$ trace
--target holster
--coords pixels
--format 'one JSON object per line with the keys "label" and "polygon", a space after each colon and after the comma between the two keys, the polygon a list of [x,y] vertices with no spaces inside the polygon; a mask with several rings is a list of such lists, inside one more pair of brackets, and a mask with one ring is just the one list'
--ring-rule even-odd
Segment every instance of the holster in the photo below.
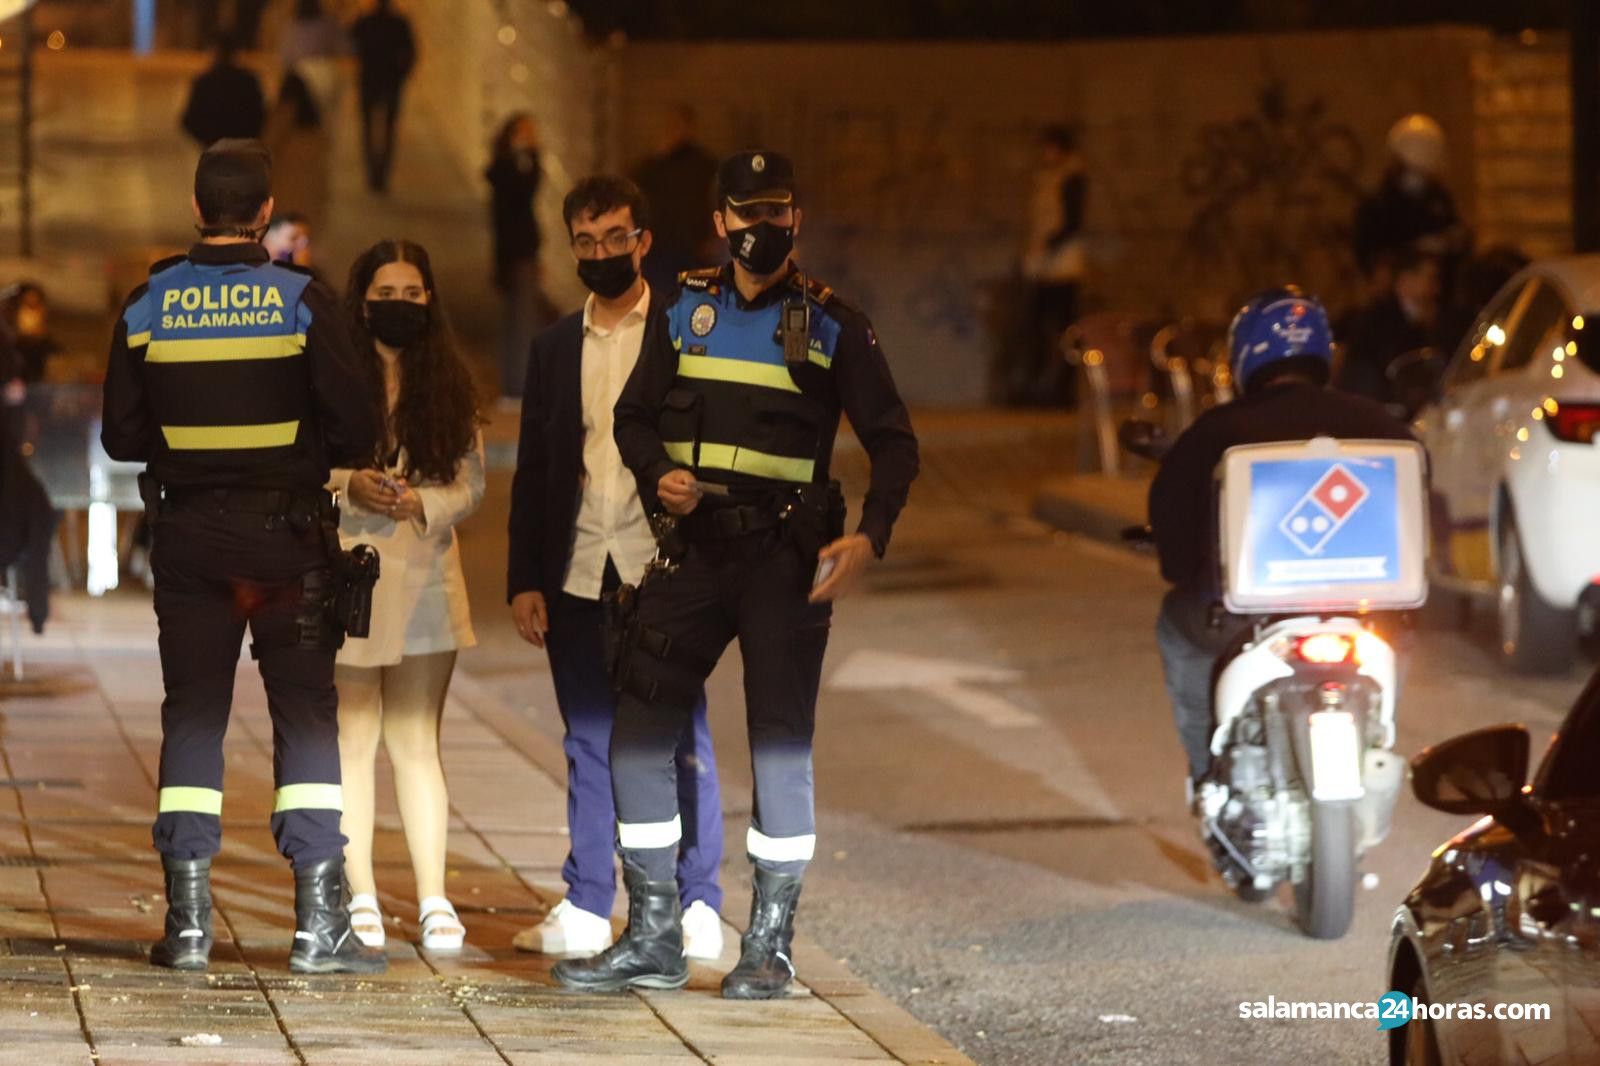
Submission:
{"label": "holster", "polygon": [[607,675],[615,691],[620,692],[627,660],[637,642],[638,588],[631,584],[623,584],[615,590],[602,596],[602,628],[604,661]]}
{"label": "holster", "polygon": [[[796,550],[807,565],[814,564],[822,548],[843,536],[847,509],[839,481],[830,481],[825,484],[813,483],[796,488],[780,510],[785,541]],[[809,584],[810,576],[808,572],[805,578]]]}

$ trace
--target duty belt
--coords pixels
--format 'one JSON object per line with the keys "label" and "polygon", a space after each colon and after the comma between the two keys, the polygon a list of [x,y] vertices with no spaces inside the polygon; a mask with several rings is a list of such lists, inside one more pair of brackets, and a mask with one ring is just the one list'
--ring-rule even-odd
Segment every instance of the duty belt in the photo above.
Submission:
{"label": "duty belt", "polygon": [[733,539],[749,534],[778,528],[783,521],[777,506],[743,505],[729,505],[691,513],[679,526],[684,536],[688,541],[723,540]]}

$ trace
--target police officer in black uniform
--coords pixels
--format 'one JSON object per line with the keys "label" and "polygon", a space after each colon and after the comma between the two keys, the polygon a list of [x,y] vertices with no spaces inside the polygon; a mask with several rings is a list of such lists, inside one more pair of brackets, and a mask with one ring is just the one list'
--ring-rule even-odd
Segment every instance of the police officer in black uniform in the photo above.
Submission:
{"label": "police officer in black uniform", "polygon": [[[610,753],[630,922],[624,937],[598,957],[559,962],[553,973],[565,987],[599,992],[629,987],[676,988],[687,982],[674,877],[680,836],[674,750],[690,719],[695,695],[729,642],[738,638],[743,660],[755,797],[746,850],[755,867],[752,912],[738,964],[721,985],[726,998],[761,999],[786,995],[794,975],[789,948],[803,872],[815,849],[812,742],[817,694],[833,599],[849,590],[871,557],[881,557],[918,468],[918,451],[908,415],[867,318],[797,267],[791,252],[801,221],[790,160],[773,151],[746,151],[722,163],[715,223],[734,259],[724,268],[684,273],[664,316],[650,323],[638,362],[616,406],[615,436],[623,459],[639,480],[641,498],[675,516],[676,528],[661,542],[673,565],[647,573],[620,643],[615,675],[620,694]],[[845,535],[843,498],[827,473],[842,410],[871,458],[871,478],[857,530]]]}
{"label": "police officer in black uniform", "polygon": [[103,444],[112,458],[149,464],[140,484],[154,521],[154,600],[165,689],[159,804],[152,837],[164,865],[168,906],[164,938],[152,949],[152,963],[181,970],[204,970],[212,947],[210,865],[221,844],[223,750],[241,641],[248,624],[267,695],[274,734],[275,806],[270,823],[280,851],[294,866],[297,926],[289,967],[299,973],[380,972],[386,959],[351,936],[343,895],[340,771],[333,671],[341,634],[326,611],[338,518],[324,486],[331,464],[347,465],[372,453],[377,431],[376,414],[333,294],[304,273],[271,263],[259,240],[271,216],[270,157],[259,141],[224,140],[201,154],[194,179],[194,204],[201,239],[186,254],[160,262],[129,298],[114,331],[104,392]]}

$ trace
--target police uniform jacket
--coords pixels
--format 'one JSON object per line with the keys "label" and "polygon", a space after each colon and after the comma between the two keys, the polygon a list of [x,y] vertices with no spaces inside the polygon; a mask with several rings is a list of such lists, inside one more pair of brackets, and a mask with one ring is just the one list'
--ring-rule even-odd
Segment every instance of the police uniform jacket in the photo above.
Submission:
{"label": "police uniform jacket", "polygon": [[[827,286],[793,272],[748,302],[738,293],[731,266],[685,273],[664,316],[651,317],[637,364],[616,405],[614,434],[623,460],[639,480],[640,497],[648,508],[660,508],[655,489],[661,476],[678,467],[694,468],[701,479],[730,485],[736,498],[799,484],[826,482],[841,412],[845,414],[871,460],[870,482],[858,527],[881,557],[918,469],[918,448],[908,414],[867,317],[837,298]],[[791,366],[785,362],[780,323],[785,303],[803,299],[811,303],[806,363]]]}
{"label": "police uniform jacket", "polygon": [[[380,577],[373,594],[370,636],[345,642],[336,659],[339,664],[360,667],[395,665],[403,657],[468,648],[476,644],[455,527],[477,509],[485,492],[483,441],[480,432],[471,450],[460,459],[454,478],[448,482],[418,481],[409,486],[423,504],[423,518],[400,521],[360,507],[347,493],[352,468],[335,468],[329,484],[341,493],[340,540],[347,550],[359,542],[373,546],[380,554]],[[386,471],[392,477],[400,477],[407,465],[403,449]]]}
{"label": "police uniform jacket", "polygon": [[347,465],[372,451],[377,432],[377,415],[333,293],[305,273],[271,262],[261,244],[243,242],[195,245],[186,255],[156,263],[149,280],[131,293],[115,326],[104,389],[102,444],[113,459],[144,463],[166,489],[229,488],[314,491],[327,482],[331,464]]}

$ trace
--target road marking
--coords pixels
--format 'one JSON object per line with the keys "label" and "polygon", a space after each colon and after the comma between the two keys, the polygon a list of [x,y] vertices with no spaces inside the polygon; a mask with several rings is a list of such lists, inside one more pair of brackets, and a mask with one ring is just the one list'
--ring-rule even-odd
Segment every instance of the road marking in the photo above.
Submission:
{"label": "road marking", "polygon": [[827,687],[835,691],[866,691],[911,690],[935,700],[956,711],[993,728],[1022,728],[1041,724],[1039,717],[1016,706],[997,693],[966,687],[970,683],[1002,684],[1019,682],[1023,675],[1015,669],[869,649],[852,652],[834,673]]}

